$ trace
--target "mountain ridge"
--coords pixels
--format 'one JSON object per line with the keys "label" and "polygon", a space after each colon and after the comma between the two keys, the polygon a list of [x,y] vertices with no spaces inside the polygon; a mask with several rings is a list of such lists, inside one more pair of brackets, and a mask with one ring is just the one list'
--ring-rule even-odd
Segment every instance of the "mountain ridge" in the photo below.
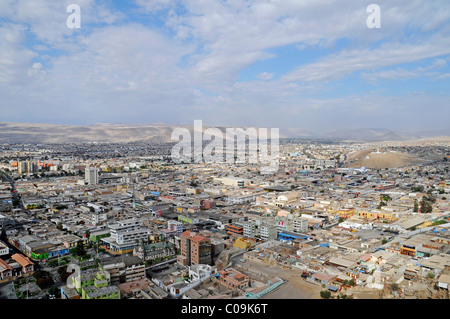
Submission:
{"label": "mountain ridge", "polygon": [[[0,122],[0,142],[5,143],[71,143],[94,142],[124,143],[129,142],[154,142],[158,143],[173,142],[171,135],[175,128],[186,128],[193,133],[193,125],[179,125],[160,123],[145,124],[141,123],[126,124],[108,123],[101,123],[89,125],[80,125]],[[280,138],[328,139],[352,142],[408,141],[426,139],[450,137],[450,129],[444,130],[411,132],[378,128],[354,128],[336,129],[325,132],[316,133],[300,128],[280,128]],[[203,125],[203,129],[214,126]],[[219,128],[224,131],[224,127]]]}

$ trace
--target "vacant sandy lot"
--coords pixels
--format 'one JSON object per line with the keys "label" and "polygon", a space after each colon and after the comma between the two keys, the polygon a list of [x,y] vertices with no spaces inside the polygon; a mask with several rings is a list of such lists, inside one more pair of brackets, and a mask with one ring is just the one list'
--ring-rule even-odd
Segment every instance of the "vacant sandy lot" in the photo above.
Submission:
{"label": "vacant sandy lot", "polygon": [[258,261],[247,261],[246,267],[247,267],[251,270],[266,274],[271,277],[278,277],[288,281],[270,293],[262,297],[262,299],[320,299],[320,293],[323,289],[322,287],[308,282],[300,277],[302,271],[298,269],[291,270],[282,268],[275,265],[271,265]]}
{"label": "vacant sandy lot", "polygon": [[415,164],[419,162],[415,157],[405,153],[397,152],[393,152],[381,153],[373,152],[366,154],[360,154],[364,156],[350,164],[349,167],[356,167],[354,168],[364,167],[372,169],[397,168]]}

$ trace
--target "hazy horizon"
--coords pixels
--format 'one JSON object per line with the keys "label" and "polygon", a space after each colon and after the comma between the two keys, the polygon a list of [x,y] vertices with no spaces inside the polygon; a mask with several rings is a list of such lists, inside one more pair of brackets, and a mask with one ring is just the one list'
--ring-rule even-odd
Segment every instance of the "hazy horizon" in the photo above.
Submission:
{"label": "hazy horizon", "polygon": [[[150,125],[156,123],[171,125],[192,125],[195,119],[211,126],[230,126],[296,128],[315,133],[337,129],[353,129],[374,128],[408,132],[449,130],[450,104],[450,2],[442,0],[405,2],[400,0],[358,1],[291,1],[200,0],[196,1],[176,0],[63,0],[7,1],[0,2],[0,99],[1,122],[16,123],[77,125],[92,125],[96,123]],[[80,7],[81,27],[72,29],[67,26],[69,3]],[[368,28],[367,21],[371,14],[367,8],[373,2],[380,7],[381,28]]]}

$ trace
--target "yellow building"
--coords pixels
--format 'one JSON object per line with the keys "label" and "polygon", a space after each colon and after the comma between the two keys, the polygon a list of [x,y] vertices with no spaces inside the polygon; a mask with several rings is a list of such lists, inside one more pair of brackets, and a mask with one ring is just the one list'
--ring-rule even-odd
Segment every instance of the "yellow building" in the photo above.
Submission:
{"label": "yellow building", "polygon": [[388,212],[379,212],[378,214],[378,218],[381,219],[391,220],[393,221],[398,220],[398,219],[394,213]]}
{"label": "yellow building", "polygon": [[242,249],[247,249],[251,248],[252,245],[250,241],[243,238],[238,238],[234,241],[233,246]]}
{"label": "yellow building", "polygon": [[358,213],[359,218],[360,217],[362,217],[366,219],[374,219],[378,218],[378,213],[374,212],[360,211]]}
{"label": "yellow building", "polygon": [[355,209],[353,208],[349,209],[341,209],[333,211],[329,211],[330,214],[337,215],[342,218],[344,218],[346,219],[354,215],[355,215]]}

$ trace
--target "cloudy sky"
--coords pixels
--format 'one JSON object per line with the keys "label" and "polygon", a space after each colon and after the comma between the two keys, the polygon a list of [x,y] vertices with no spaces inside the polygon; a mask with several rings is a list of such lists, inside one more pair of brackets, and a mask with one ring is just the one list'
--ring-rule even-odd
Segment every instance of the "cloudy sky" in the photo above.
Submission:
{"label": "cloudy sky", "polygon": [[[338,128],[388,128],[421,130],[449,128],[450,108],[450,2],[445,0],[153,0],[0,0],[0,122],[20,122],[74,124],[117,123],[153,123],[192,124],[196,118],[210,125],[224,126],[295,127],[314,131]],[[81,28],[72,29],[67,26],[68,4],[77,4],[81,10]],[[369,28],[367,6],[374,3],[380,7],[381,28]]]}

